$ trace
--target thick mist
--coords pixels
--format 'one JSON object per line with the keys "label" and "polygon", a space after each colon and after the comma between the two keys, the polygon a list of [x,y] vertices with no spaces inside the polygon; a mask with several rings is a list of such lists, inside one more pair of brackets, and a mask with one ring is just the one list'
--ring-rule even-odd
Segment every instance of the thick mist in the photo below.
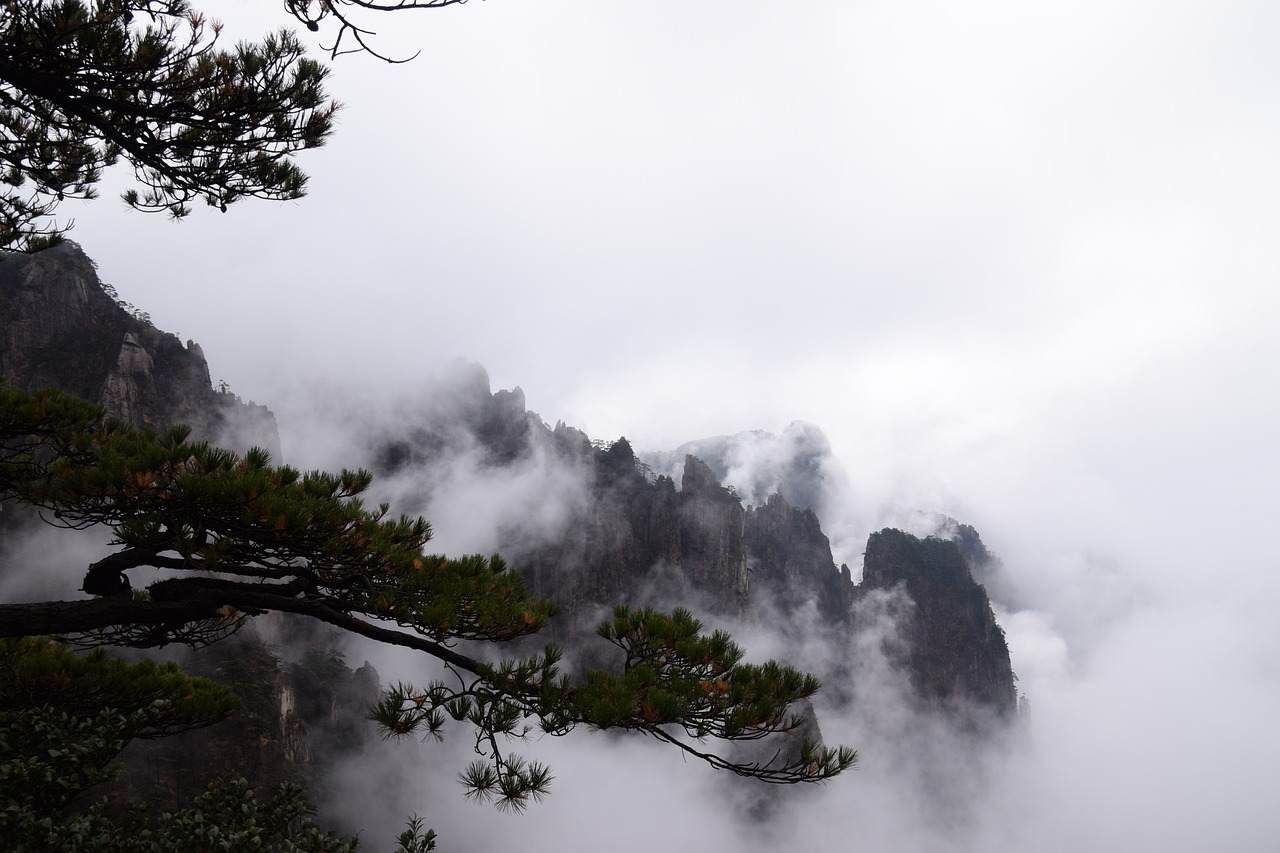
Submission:
{"label": "thick mist", "polygon": [[[344,760],[326,783],[320,812],[373,850],[386,849],[408,815],[417,813],[440,833],[444,851],[484,851],[511,844],[570,851],[651,849],[658,826],[682,848],[703,844],[757,852],[795,844],[900,851],[1141,849],[1264,851],[1273,845],[1271,794],[1277,789],[1280,746],[1272,727],[1280,708],[1280,663],[1268,599],[1244,595],[1219,565],[1188,574],[1171,561],[1166,576],[1126,561],[1126,551],[1082,528],[1046,546],[1034,530],[1001,524],[999,506],[983,512],[979,531],[995,556],[980,572],[1006,635],[1023,701],[1022,715],[1003,737],[975,738],[971,729],[913,709],[904,673],[889,664],[886,652],[902,642],[896,625],[911,602],[899,593],[876,594],[860,602],[859,632],[842,636],[822,629],[815,611],[792,613],[784,632],[765,601],[742,623],[706,618],[707,626],[731,629],[753,661],[775,657],[807,670],[842,673],[813,702],[823,738],[859,749],[859,766],[825,786],[775,789],[712,771],[655,742],[586,731],[510,745],[512,750],[551,764],[556,777],[549,799],[516,816],[465,800],[454,776],[472,757],[470,732],[454,724],[442,743],[391,742]],[[426,422],[447,440],[376,481],[371,499],[432,520],[441,553],[515,551],[556,539],[587,499],[586,473],[538,444],[512,459],[494,460],[466,426],[446,391],[453,367],[415,393],[386,401],[333,386],[299,393],[277,404],[286,462],[329,469],[379,464],[378,439]],[[795,424],[778,434],[750,432],[679,448],[721,458],[747,504],[807,472],[824,530],[842,532],[835,558],[860,572],[860,539],[885,525],[921,535],[954,533],[956,521],[923,502],[913,505],[878,492],[838,459],[820,428]],[[74,598],[85,568],[100,552],[103,537],[35,524],[5,539],[6,561],[25,570],[2,578],[5,601]],[[347,636],[340,641],[351,665],[370,660],[384,681],[425,681],[439,670],[420,655]],[[265,625],[262,630],[285,656],[297,651]],[[666,600],[654,589],[655,604],[696,606],[696,601]],[[668,450],[641,455],[657,463]]]}
{"label": "thick mist", "polygon": [[[783,636],[772,630],[767,604],[746,624],[705,621],[732,630],[754,661],[774,657],[817,671],[847,670],[848,681],[828,684],[814,702],[824,740],[859,748],[859,767],[823,787],[775,790],[712,772],[653,742],[583,731],[510,747],[552,765],[556,776],[551,798],[518,816],[464,801],[453,775],[469,760],[470,738],[456,726],[441,744],[397,744],[343,767],[344,789],[323,808],[360,827],[374,849],[405,814],[418,812],[442,835],[442,849],[478,852],[511,842],[558,850],[640,850],[652,847],[655,816],[682,848],[710,844],[747,851],[796,844],[907,851],[1119,849],[1138,846],[1189,852],[1224,843],[1232,850],[1270,849],[1268,791],[1275,790],[1280,748],[1268,725],[1280,708],[1273,627],[1253,618],[1213,583],[1156,585],[1104,549],[1089,551],[1088,531],[1078,531],[1080,549],[1031,563],[1021,556],[1044,548],[988,511],[980,531],[996,556],[982,576],[1008,639],[1024,712],[1006,735],[986,740],[940,717],[912,710],[906,677],[887,663],[885,650],[900,642],[896,618],[911,604],[898,593],[869,597],[859,633],[845,637],[791,623]],[[529,538],[552,539],[585,497],[584,473],[539,450],[497,466],[462,431],[429,462],[404,467],[378,486],[397,509],[431,518],[442,552],[485,551]],[[877,494],[831,454],[820,430],[808,425],[777,436],[755,433],[717,441],[747,503],[778,485],[800,459],[819,472],[821,521],[849,542],[887,525],[923,535],[948,532],[948,516]],[[305,431],[291,427],[291,412],[304,409],[295,399],[280,407],[285,445],[318,464],[366,464],[349,453],[379,431],[403,432],[403,416],[430,401],[374,407],[335,404],[329,388],[325,408],[363,414],[355,421],[309,421]],[[347,655],[373,661],[385,680],[424,677],[412,655],[360,642]],[[835,554],[860,571],[860,551]]]}
{"label": "thick mist", "polygon": [[[325,807],[345,810],[376,850],[414,810],[442,832],[442,850],[637,849],[679,829],[681,845],[753,850],[788,845],[911,851],[1272,851],[1280,829],[1273,801],[1280,784],[1280,577],[1274,531],[1280,473],[1279,317],[1280,149],[1280,7],[1251,0],[1175,4],[1136,0],[1029,3],[816,0],[803,4],[487,0],[380,26],[390,48],[421,56],[395,68],[349,56],[334,64],[334,94],[347,104],[333,142],[299,163],[312,175],[307,199],[286,205],[238,204],[226,215],[199,209],[180,225],[119,210],[127,176],[108,172],[100,200],[61,208],[105,278],[164,327],[201,342],[218,381],[278,412],[286,462],[328,468],[369,464],[366,437],[382,425],[433,417],[416,392],[433,367],[459,355],[485,363],[499,387],[525,386],[531,408],[607,441],[625,434],[640,453],[669,453],[685,442],[760,429],[756,440],[729,445],[727,481],[750,501],[787,480],[797,421],[821,428],[831,451],[814,505],[836,554],[857,575],[866,534],[888,524],[928,534],[932,512],[975,526],[1000,562],[985,578],[1031,711],[1009,741],[987,750],[903,712],[895,677],[877,664],[893,629],[796,648],[754,625],[735,627],[751,655],[850,660],[862,705],[819,696],[824,736],[861,749],[861,767],[821,789],[792,790],[763,827],[736,811],[753,797],[655,745],[586,734],[530,745],[558,774],[551,799],[519,817],[464,802],[451,776],[467,759],[467,739],[393,749],[348,768],[350,784]],[[470,551],[549,536],[583,496],[576,474],[535,455],[498,467],[461,437],[424,471],[408,465],[374,486],[401,511],[427,514],[443,551]],[[39,576],[3,593],[45,597],[49,578],[77,588],[84,555],[59,556],[62,533],[22,551]],[[282,22],[271,5],[214,0],[196,6],[227,21],[227,41],[259,37]],[[375,660],[384,680],[416,676],[414,658],[356,643],[347,660]]]}

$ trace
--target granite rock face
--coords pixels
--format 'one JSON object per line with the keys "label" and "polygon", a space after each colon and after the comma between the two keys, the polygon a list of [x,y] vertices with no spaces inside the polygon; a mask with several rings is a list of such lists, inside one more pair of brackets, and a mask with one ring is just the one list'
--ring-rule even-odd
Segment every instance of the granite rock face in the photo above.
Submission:
{"label": "granite rock face", "polygon": [[783,495],[795,506],[811,509],[821,515],[828,508],[823,505],[826,495],[836,487],[843,487],[841,471],[835,461],[829,441],[823,432],[814,425],[798,421],[790,424],[779,434],[756,430],[686,442],[673,451],[645,452],[641,457],[655,472],[668,473],[678,471],[687,455],[692,455],[704,461],[722,482],[732,485],[746,503],[761,505],[773,494]]}
{"label": "granite rock face", "polygon": [[237,396],[213,389],[207,362],[199,345],[155,328],[140,312],[129,312],[111,296],[98,277],[94,264],[75,243],[68,241],[32,255],[9,255],[0,260],[0,373],[10,385],[30,391],[51,385],[103,406],[110,414],[136,427],[160,429],[183,423],[191,427],[193,438],[240,450],[257,444],[278,455],[279,439],[274,417],[265,407],[242,402]]}
{"label": "granite rock face", "polygon": [[730,616],[745,616],[750,604],[743,506],[729,491],[718,484],[704,463],[689,457],[679,491],[669,477],[649,480],[638,467],[629,444],[623,439],[604,450],[586,447],[585,474],[591,482],[587,498],[557,536],[531,547],[514,543],[502,550],[525,577],[535,594],[555,599],[564,609],[565,627],[589,631],[605,608],[614,604],[684,606]]}
{"label": "granite rock face", "polygon": [[[551,429],[527,408],[521,389],[492,392],[484,368],[460,363],[389,428],[366,436],[369,465],[380,475],[419,471],[463,453],[496,472],[539,454],[573,473],[581,489],[558,524],[533,536],[518,526],[499,533],[498,550],[524,575],[534,593],[555,599],[563,609],[555,634],[587,633],[613,603],[687,608],[718,620],[744,624],[765,622],[785,633],[817,630],[839,635],[858,631],[858,603],[872,593],[899,591],[910,601],[899,655],[923,706],[978,706],[1002,715],[1013,713],[1016,693],[1003,634],[995,620],[985,591],[971,573],[992,560],[974,529],[958,524],[956,537],[918,539],[894,529],[871,534],[860,584],[847,566],[836,567],[815,506],[831,484],[830,445],[817,428],[795,423],[779,438],[755,432],[686,445],[682,454],[657,454],[640,459],[625,439],[603,444],[562,423]],[[252,443],[278,449],[274,420],[269,411],[212,389],[208,366],[199,346],[158,330],[143,317],[122,307],[102,285],[91,261],[72,242],[29,256],[9,256],[0,262],[0,371],[19,388],[53,384],[106,407],[111,413],[137,426],[160,428],[186,422],[197,437],[240,448]],[[740,491],[725,483],[737,470],[747,478]]]}
{"label": "granite rock face", "polygon": [[[687,452],[677,468],[666,454],[645,455],[663,466],[660,473],[637,457],[629,441],[591,442],[582,432],[561,424],[552,429],[516,402],[512,392],[492,392],[483,369],[458,367],[429,418],[375,443],[370,456],[395,460],[399,473],[418,462],[429,473],[429,461],[448,446],[469,448],[496,467],[543,453],[578,471],[584,489],[559,527],[534,539],[515,530],[496,547],[522,573],[533,592],[562,605],[550,635],[562,643],[585,637],[615,602],[668,608],[684,605],[699,615],[739,624],[764,624],[799,641],[809,630],[846,636],[866,628],[858,623],[859,603],[873,593],[895,592],[907,598],[898,641],[886,652],[908,673],[922,708],[977,707],[1003,717],[1014,713],[1015,685],[1003,634],[995,621],[985,589],[974,581],[965,555],[990,557],[974,529],[959,525],[960,537],[919,539],[891,529],[870,536],[862,583],[854,583],[851,568],[834,564],[830,543],[813,508],[794,505],[776,491],[754,506],[744,506],[739,491],[723,483],[711,464]],[[783,476],[795,494],[818,494],[830,448],[813,427],[796,427],[780,446],[791,456],[782,465],[756,465],[761,477]],[[742,447],[770,447],[769,438],[753,434],[707,444],[730,471]]]}
{"label": "granite rock face", "polygon": [[353,669],[302,619],[289,622],[295,636],[307,637],[314,646],[292,662],[281,658],[253,626],[210,646],[186,652],[181,661],[185,671],[229,685],[241,702],[238,712],[219,724],[160,739],[134,741],[121,756],[121,774],[109,793],[117,800],[143,802],[154,812],[189,807],[192,798],[212,782],[243,777],[262,795],[289,781],[304,783],[318,799],[329,795],[329,772],[349,758],[378,747],[378,734],[365,717],[368,708],[379,699],[381,690],[378,672],[367,662]]}
{"label": "granite rock face", "polygon": [[[34,254],[0,256],[0,374],[9,385],[30,391],[52,386],[102,406],[110,415],[135,427],[159,430],[182,424],[192,427],[192,438],[240,451],[259,445],[279,457],[279,433],[271,411],[212,388],[209,367],[199,345],[158,330],[142,312],[128,310],[99,279],[94,264],[76,244],[68,241]],[[354,744],[350,732],[367,730],[362,712],[378,695],[377,677],[370,666],[352,672],[321,656],[288,669],[248,630],[187,659],[191,671],[215,677],[232,686],[241,698],[242,711],[222,725],[155,742],[134,742],[122,757],[124,771],[114,789],[118,796],[148,801],[155,809],[183,807],[211,780],[244,776],[261,791],[310,775],[321,764],[313,745],[332,729],[340,733],[328,741]],[[26,534],[44,527],[35,513],[7,505],[0,515],[0,577],[26,569],[14,549]],[[321,705],[327,691],[337,697]]]}
{"label": "granite rock face", "polygon": [[733,615],[745,613],[749,605],[749,593],[745,531],[746,514],[739,500],[716,480],[709,467],[693,456],[686,456],[680,494],[681,502],[680,531],[682,571],[690,588],[712,595],[720,611]]}
{"label": "granite rock face", "polygon": [[846,622],[855,589],[848,566],[835,569],[829,541],[813,510],[794,507],[778,493],[769,496],[763,505],[748,509],[746,523],[748,549],[751,555],[753,597],[766,598],[785,611],[796,609],[811,600],[825,619],[834,623]]}
{"label": "granite rock face", "polygon": [[967,561],[958,543],[934,537],[921,539],[898,530],[886,529],[870,535],[865,555],[862,587],[868,590],[903,588],[914,606],[902,629],[908,645],[904,661],[919,698],[927,704],[942,705],[953,702],[972,703],[1007,717],[1016,714],[1017,697],[1005,634],[995,620],[985,589],[974,581]]}
{"label": "granite rock face", "polygon": [[[973,528],[953,522],[923,539],[889,528],[869,536],[860,583],[847,565],[837,567],[820,521],[823,498],[839,485],[828,442],[817,428],[795,423],[780,436],[748,433],[689,444],[672,453],[638,457],[626,438],[604,444],[563,423],[551,428],[529,410],[521,389],[493,392],[483,367],[460,364],[387,428],[362,432],[368,465],[380,476],[424,475],[421,491],[431,490],[431,469],[463,456],[484,470],[504,472],[534,457],[549,460],[579,486],[572,496],[545,496],[567,508],[563,519],[531,536],[528,521],[497,533],[497,549],[524,576],[533,593],[559,602],[563,612],[535,642],[559,641],[576,651],[569,667],[610,666],[612,648],[580,643],[614,604],[687,608],[708,622],[768,629],[782,638],[780,658],[816,637],[833,648],[855,648],[847,639],[872,633],[866,604],[892,596],[898,634],[882,643],[886,659],[907,675],[916,705],[960,720],[1001,720],[1016,715],[1016,694],[1007,645],[979,577],[986,579],[996,563]],[[50,384],[97,403],[134,426],[160,428],[185,422],[199,438],[241,450],[254,443],[278,453],[279,441],[271,412],[212,389],[209,368],[198,345],[165,333],[116,302],[78,246],[66,243],[31,256],[10,256],[0,262],[0,371],[10,383],[29,390]],[[246,635],[187,661],[195,669],[228,680],[242,691],[247,712],[235,723],[149,747],[124,778],[141,796],[166,809],[184,804],[202,780],[223,773],[247,774],[259,787],[309,775],[325,796],[325,774],[346,756],[370,750],[363,713],[379,691],[378,676],[368,664],[352,671],[331,649],[336,642],[291,625],[296,659],[286,663]],[[795,758],[796,738],[779,738],[754,744],[738,758],[765,762]],[[860,701],[841,681],[857,668],[846,659],[817,672],[832,692]],[[806,733],[821,740],[818,722],[808,704],[795,710],[807,718]],[[191,778],[153,772],[158,766],[200,768]]]}

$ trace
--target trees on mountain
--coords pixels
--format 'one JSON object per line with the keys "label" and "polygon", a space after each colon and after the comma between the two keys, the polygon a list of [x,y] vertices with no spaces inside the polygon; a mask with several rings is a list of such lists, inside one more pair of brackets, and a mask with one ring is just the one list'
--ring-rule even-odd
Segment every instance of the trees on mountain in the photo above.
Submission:
{"label": "trees on mountain", "polygon": [[[787,709],[819,689],[816,679],[775,663],[753,666],[724,632],[704,633],[690,614],[619,608],[598,633],[622,654],[618,669],[572,681],[560,671],[558,649],[497,661],[482,648],[536,634],[556,612],[553,602],[530,598],[520,578],[496,556],[446,557],[425,552],[431,529],[422,518],[392,517],[387,506],[366,507],[359,498],[371,481],[367,471],[307,472],[273,464],[259,449],[241,456],[191,441],[184,427],[157,434],[131,429],[84,402],[53,391],[28,394],[0,385],[0,500],[35,507],[55,527],[109,529],[111,553],[84,567],[83,591],[94,598],[0,605],[0,637],[59,636],[80,643],[146,647],[213,642],[237,630],[251,615],[273,612],[303,615],[372,639],[424,652],[442,663],[450,677],[423,685],[397,684],[371,714],[390,735],[438,734],[449,719],[471,726],[480,758],[461,775],[469,794],[517,809],[548,792],[548,768],[506,752],[505,743],[537,729],[561,736],[579,726],[639,732],[717,767],[777,784],[822,781],[853,765],[855,754],[806,741],[760,762],[739,762],[703,747],[703,739],[752,740],[798,732],[803,721]],[[184,217],[198,199],[223,210],[243,198],[296,199],[307,183],[293,157],[328,140],[337,106],[325,92],[326,68],[304,57],[301,43],[287,31],[225,51],[217,45],[220,29],[183,0],[0,0],[0,250],[36,250],[60,234],[51,217],[65,198],[93,198],[104,169],[122,161],[132,166],[137,187],[123,196],[131,207]],[[192,708],[172,685],[148,703],[120,708],[110,704],[45,714],[35,692],[23,708],[0,709],[0,735],[8,744],[49,742],[53,751],[94,770],[128,740],[169,721],[182,726]],[[363,13],[442,8],[465,0],[286,0],[286,11],[313,31],[332,26],[331,56],[370,48]],[[37,774],[71,780],[42,800],[54,806],[100,776],[22,760],[0,764],[7,785]],[[234,790],[207,808],[254,809]],[[267,811],[290,814],[295,802],[287,798]],[[26,645],[21,653],[39,659],[46,647]],[[24,802],[19,784],[5,804]],[[143,571],[158,579],[135,588]]]}
{"label": "trees on mountain", "polygon": [[[78,641],[142,647],[212,642],[237,629],[249,615],[273,611],[304,615],[369,638],[425,652],[445,665],[450,677],[419,687],[403,684],[393,688],[371,715],[391,735],[438,734],[449,719],[471,725],[480,757],[461,777],[469,794],[518,809],[548,792],[548,769],[505,752],[505,741],[538,729],[560,736],[580,726],[638,732],[668,743],[716,767],[775,783],[822,781],[853,765],[855,754],[800,740],[795,749],[762,762],[740,763],[701,746],[703,739],[756,740],[780,733],[796,733],[803,721],[787,709],[819,689],[816,679],[772,662],[759,666],[742,663],[742,652],[722,631],[707,635],[689,614],[618,609],[599,634],[622,653],[617,672],[593,672],[575,683],[559,671],[560,652],[552,647],[526,657],[493,661],[478,646],[530,636],[545,626],[557,608],[551,601],[530,598],[521,579],[496,556],[442,557],[424,552],[432,531],[423,518],[390,518],[387,505],[369,509],[358,498],[371,481],[366,471],[306,472],[272,466],[262,450],[238,455],[189,441],[184,427],[153,435],[113,421],[92,405],[52,390],[30,395],[0,386],[0,499],[38,507],[50,524],[73,529],[104,527],[112,532],[111,553],[85,567],[83,589],[96,599],[0,605],[0,636],[57,635]],[[138,590],[132,581],[143,568],[161,577]]]}
{"label": "trees on mountain", "polygon": [[[79,656],[66,646],[45,638],[0,639],[0,804],[0,841],[11,850],[57,850],[63,853],[180,853],[209,849],[351,853],[357,843],[320,830],[309,821],[311,805],[297,784],[283,784],[272,796],[261,800],[244,779],[210,786],[186,807],[149,816],[141,809],[113,810],[105,799],[83,808],[74,807],[113,782],[112,760],[133,740],[159,738],[219,722],[235,710],[238,700],[228,688],[208,680],[188,676],[172,664],[158,665],[146,660],[130,664],[101,650]],[[432,849],[435,839],[415,821],[401,838],[401,851],[420,853]]]}

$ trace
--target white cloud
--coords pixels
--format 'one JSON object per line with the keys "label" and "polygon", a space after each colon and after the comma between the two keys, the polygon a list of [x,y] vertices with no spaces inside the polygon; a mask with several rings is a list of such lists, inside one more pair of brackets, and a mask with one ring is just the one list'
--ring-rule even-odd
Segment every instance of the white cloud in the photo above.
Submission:
{"label": "white cloud", "polygon": [[[124,213],[110,196],[74,211],[79,239],[124,296],[167,327],[197,340],[236,392],[268,404],[315,377],[389,396],[459,354],[485,364],[498,387],[524,386],[532,409],[606,439],[626,435],[640,448],[668,448],[695,437],[807,421],[822,427],[849,473],[860,519],[905,506],[941,509],[977,525],[1029,598],[1034,612],[1009,614],[1008,628],[1036,686],[1034,751],[1003,766],[977,837],[993,849],[1148,848],[1265,850],[1275,754],[1277,639],[1268,605],[1277,592],[1272,539],[1280,407],[1272,388],[1280,341],[1275,334],[1280,127],[1275,108],[1277,12],[1267,4],[942,2],[605,4],[576,0],[523,4],[491,0],[382,27],[396,44],[421,46],[420,59],[396,68],[357,59],[338,62],[333,85],[348,105],[332,145],[303,159],[314,178],[308,199],[281,208],[246,202],[224,216],[201,210],[181,227]],[[869,766],[816,801],[866,818],[834,829],[877,849],[944,849],[942,836],[901,835],[913,793]],[[277,12],[228,0],[217,9],[228,21],[278,22]],[[555,810],[606,796],[567,787]],[[433,507],[441,535],[466,523]],[[834,817],[798,829],[822,838]],[[467,818],[485,833],[515,824]],[[487,483],[457,477],[460,494]],[[586,746],[584,763],[607,760]]]}

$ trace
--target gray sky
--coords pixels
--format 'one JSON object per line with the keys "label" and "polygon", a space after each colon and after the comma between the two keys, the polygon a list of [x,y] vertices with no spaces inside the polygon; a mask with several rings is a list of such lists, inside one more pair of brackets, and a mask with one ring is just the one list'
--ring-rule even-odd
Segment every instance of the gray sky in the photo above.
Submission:
{"label": "gray sky", "polygon": [[[1277,789],[1280,649],[1275,521],[1280,464],[1279,336],[1280,6],[1263,2],[728,2],[487,1],[448,10],[380,19],[388,48],[422,49],[416,61],[396,68],[353,56],[335,64],[333,93],[347,104],[333,142],[300,160],[312,176],[310,197],[291,205],[243,202],[224,215],[201,209],[181,225],[126,212],[113,198],[63,209],[104,278],[163,327],[202,343],[216,378],[280,413],[287,442],[305,443],[307,425],[288,421],[291,393],[317,380],[375,395],[412,386],[458,355],[486,365],[497,387],[523,386],[532,409],[604,439],[626,434],[639,448],[667,448],[704,435],[811,421],[824,429],[848,471],[862,528],[904,506],[943,510],[974,524],[1039,603],[1006,619],[1023,688],[1033,695],[1055,767],[1021,788],[1089,816],[1100,835],[1072,834],[1054,810],[990,843],[1049,836],[1116,850],[1170,808],[1189,850],[1230,825],[1235,850],[1270,849],[1277,826],[1273,810],[1250,792]],[[266,4],[227,0],[210,8],[239,39],[281,22]],[[1128,779],[1124,792],[1096,786],[1092,774]]]}

